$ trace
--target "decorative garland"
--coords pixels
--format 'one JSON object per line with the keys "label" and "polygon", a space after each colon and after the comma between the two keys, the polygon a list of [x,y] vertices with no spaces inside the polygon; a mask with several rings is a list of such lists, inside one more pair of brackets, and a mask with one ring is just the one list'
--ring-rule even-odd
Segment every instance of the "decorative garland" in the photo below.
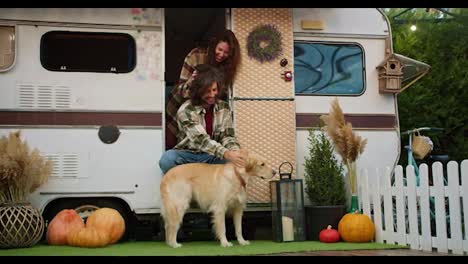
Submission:
{"label": "decorative garland", "polygon": [[247,46],[248,56],[254,58],[262,63],[265,61],[271,61],[275,59],[282,54],[281,35],[277,28],[273,25],[265,24],[267,25],[260,25],[254,28],[254,30],[248,35],[247,42]]}

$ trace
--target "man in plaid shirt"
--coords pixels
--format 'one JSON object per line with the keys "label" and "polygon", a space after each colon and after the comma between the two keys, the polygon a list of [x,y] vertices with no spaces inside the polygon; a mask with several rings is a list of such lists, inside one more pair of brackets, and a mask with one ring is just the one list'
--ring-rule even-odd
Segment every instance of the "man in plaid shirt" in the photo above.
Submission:
{"label": "man in plaid shirt", "polygon": [[174,148],[165,152],[159,162],[160,167],[164,174],[170,169],[175,166],[187,163],[201,162],[215,164],[222,164],[230,161],[239,166],[244,166],[244,161],[239,153],[240,146],[236,139],[233,126],[231,110],[227,102],[219,99],[218,95],[224,87],[223,74],[216,67],[206,64],[202,64],[195,67],[197,74],[190,88],[191,98],[182,104],[177,112],[176,119],[178,128],[177,139],[178,143]]}

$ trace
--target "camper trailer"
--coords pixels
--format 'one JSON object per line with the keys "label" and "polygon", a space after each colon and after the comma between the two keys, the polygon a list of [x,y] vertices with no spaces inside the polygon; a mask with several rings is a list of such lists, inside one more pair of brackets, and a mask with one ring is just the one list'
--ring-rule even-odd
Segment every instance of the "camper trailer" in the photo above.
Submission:
{"label": "camper trailer", "polygon": [[[168,95],[178,78],[185,55],[198,43],[207,39],[216,31],[229,28],[236,34],[241,46],[241,63],[229,100],[233,110],[237,138],[243,147],[268,159],[276,169],[285,160],[293,165],[292,177],[302,179],[304,172],[303,164],[308,151],[308,129],[318,127],[321,115],[328,113],[331,101],[337,97],[346,117],[358,134],[368,140],[366,149],[357,162],[358,169],[392,167],[398,162],[400,145],[397,95],[428,70],[426,65],[393,52],[390,24],[382,10],[371,8],[221,8],[193,9],[131,8],[51,8],[39,9],[1,8],[0,13],[0,136],[19,130],[28,144],[53,161],[53,172],[48,182],[30,196],[31,204],[40,210],[47,221],[63,208],[74,208],[84,217],[100,206],[118,209],[127,221],[127,232],[135,232],[137,222],[158,221],[161,206],[159,188],[162,175],[158,162],[166,147],[165,107]],[[261,25],[271,25],[279,34],[280,50],[277,56],[266,62],[249,54],[248,38]],[[266,220],[271,211],[269,182],[255,178],[249,185],[245,218],[260,216]]]}

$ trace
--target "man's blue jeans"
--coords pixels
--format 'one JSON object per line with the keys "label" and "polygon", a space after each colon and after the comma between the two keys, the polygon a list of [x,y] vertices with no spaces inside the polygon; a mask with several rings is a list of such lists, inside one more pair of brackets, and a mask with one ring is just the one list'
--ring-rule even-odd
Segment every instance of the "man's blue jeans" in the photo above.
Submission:
{"label": "man's blue jeans", "polygon": [[219,164],[223,164],[227,163],[227,159],[221,159],[215,156],[203,152],[197,153],[188,151],[178,150],[171,149],[165,152],[162,156],[159,162],[159,165],[164,174],[172,168],[178,165],[189,163],[200,163]]}

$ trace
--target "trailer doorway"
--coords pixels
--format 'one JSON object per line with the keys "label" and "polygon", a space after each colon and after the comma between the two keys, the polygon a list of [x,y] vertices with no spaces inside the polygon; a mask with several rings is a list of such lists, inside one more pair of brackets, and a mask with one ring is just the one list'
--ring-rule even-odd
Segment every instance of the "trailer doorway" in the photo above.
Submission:
{"label": "trailer doorway", "polygon": [[[165,91],[165,106],[166,108],[170,93],[179,78],[180,72],[186,55],[195,47],[206,45],[211,37],[216,33],[226,28],[226,13],[225,8],[165,8],[165,80],[166,84]],[[172,148],[176,142],[175,136],[170,133],[165,124],[165,146],[166,150]]]}

